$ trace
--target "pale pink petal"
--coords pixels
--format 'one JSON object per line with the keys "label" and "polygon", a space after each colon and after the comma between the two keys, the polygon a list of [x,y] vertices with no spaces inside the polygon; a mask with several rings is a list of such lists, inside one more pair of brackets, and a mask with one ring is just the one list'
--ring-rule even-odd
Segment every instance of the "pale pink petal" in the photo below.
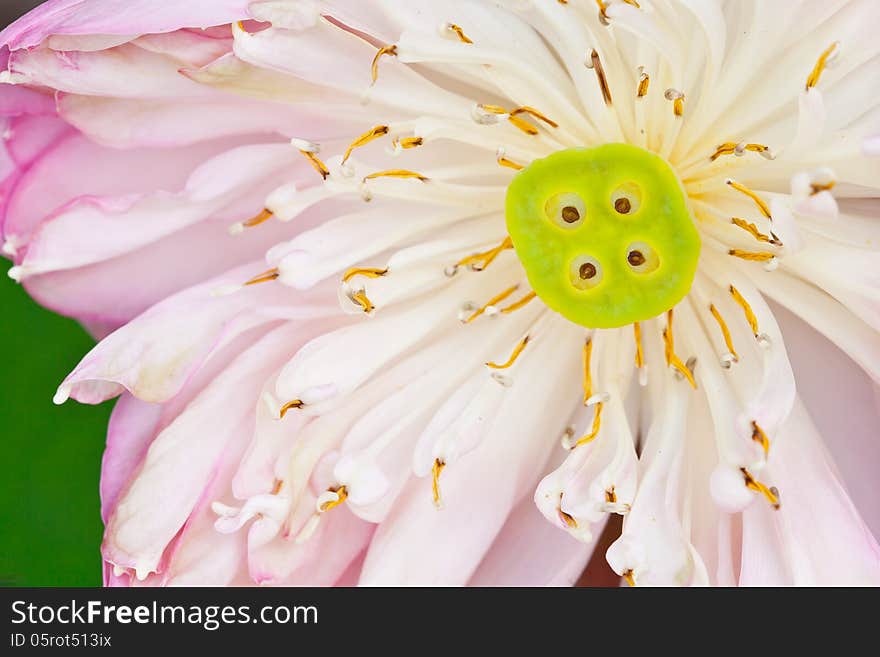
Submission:
{"label": "pale pink petal", "polygon": [[849,498],[830,458],[804,407],[798,402],[774,443],[766,473],[781,492],[782,507],[778,510],[758,499],[743,515],[743,543],[741,585],[759,585],[780,584],[832,586],[880,585],[880,548]]}
{"label": "pale pink petal", "polygon": [[56,398],[59,403],[71,397],[85,403],[97,403],[128,390],[142,400],[155,402],[164,401],[175,395],[190,377],[213,352],[247,330],[284,318],[292,319],[327,314],[327,307],[311,305],[277,285],[266,284],[246,289],[236,294],[218,296],[213,293],[221,286],[245,280],[249,271],[255,271],[256,264],[186,290],[167,299],[107,337],[89,353],[59,387]]}
{"label": "pale pink petal", "polygon": [[472,586],[571,586],[578,580],[592,554],[596,542],[602,533],[601,523],[595,526],[594,539],[587,545],[546,521],[530,496],[518,504],[511,513],[483,560],[468,582]]}
{"label": "pale pink petal", "polygon": [[173,59],[180,64],[188,66],[203,66],[231,52],[232,46],[232,35],[231,30],[227,25],[209,30],[202,30],[190,28],[182,29],[170,33],[152,34],[147,34],[136,39],[133,43],[139,47],[150,52],[164,55]]}
{"label": "pale pink petal", "polygon": [[345,587],[349,588],[357,586],[363,564],[366,554],[366,549],[351,562],[346,570],[333,585],[335,587]]}
{"label": "pale pink petal", "polygon": [[[552,351],[539,355],[548,362],[560,362],[560,368],[535,380],[522,380],[508,390],[495,421],[475,449],[446,467],[440,480],[443,508],[438,510],[432,503],[430,478],[412,479],[403,490],[370,544],[360,583],[370,585],[410,584],[429,585],[464,585],[475,571],[501,530],[509,513],[536,485],[551,451],[558,448],[558,441],[547,436],[559,436],[570,411],[566,395],[577,388],[579,379],[578,364],[574,361],[552,361]],[[576,352],[581,342],[580,332],[567,327],[558,335],[552,336],[559,354]]]}
{"label": "pale pink petal", "polygon": [[784,308],[776,306],[774,312],[783,330],[787,349],[795,372],[799,394],[840,471],[841,476],[856,506],[875,535],[880,535],[880,502],[873,479],[876,472],[880,470],[880,442],[877,429],[880,424],[880,405],[875,394],[875,384],[861,368],[829,340]]}
{"label": "pale pink petal", "polygon": [[57,51],[44,48],[11,52],[8,64],[10,74],[18,81],[33,85],[41,85],[61,92],[125,98],[170,98],[209,97],[217,95],[214,91],[198,84],[178,72],[182,65],[171,57],[148,51],[130,43],[105,51]]}
{"label": "pale pink petal", "polygon": [[[361,38],[321,19],[314,26],[300,30],[287,30],[272,28],[256,33],[235,30],[235,55],[245,62],[283,72],[309,82],[326,85],[341,92],[358,96],[369,93],[376,102],[394,107],[425,111],[442,116],[457,113],[466,117],[472,108],[472,103],[433,84],[409,67],[391,62],[375,85],[371,86],[370,62],[376,50]],[[327,51],[335,53],[331,59],[322,54]]]}
{"label": "pale pink petal", "polygon": [[[219,460],[228,449],[241,451],[245,443],[244,438],[253,426],[254,409],[265,378],[290,354],[288,343],[292,326],[288,324],[270,333],[240,355],[195,398],[157,437],[150,447],[141,468],[120,498],[109,520],[102,550],[106,560],[114,564],[135,570],[140,580],[159,569],[166,548],[184,524],[211,481],[216,477]],[[159,515],[153,511],[156,507],[163,509]]]}
{"label": "pale pink petal", "polygon": [[79,196],[46,218],[29,241],[25,255],[20,263],[21,279],[34,274],[78,267],[113,258],[143,246],[209,217],[224,218],[232,224],[232,218],[249,211],[241,202],[241,191],[267,191],[281,182],[293,178],[298,168],[302,173],[307,166],[287,144],[253,144],[223,152],[196,168],[188,178],[180,192],[157,192],[119,196]]}
{"label": "pale pink petal", "polygon": [[[295,536],[284,537],[280,535],[268,542],[250,546],[248,553],[248,561],[251,577],[256,584],[267,585],[306,586],[329,586],[339,580],[357,558],[363,554],[375,530],[375,526],[357,517],[346,508],[340,507],[327,514],[313,535],[306,542],[297,542]],[[259,528],[255,525],[251,530],[249,539],[252,544]]]}
{"label": "pale pink petal", "polygon": [[189,378],[183,388],[171,399],[161,404],[145,402],[128,393],[123,393],[114,408],[108,428],[107,443],[102,461],[101,488],[102,518],[106,521],[113,509],[120,493],[128,484],[134,472],[139,468],[149,446],[158,433],[174,421],[190,402],[240,354],[256,342],[267,329],[258,327],[230,342],[224,348],[214,351],[197,372]]}
{"label": "pale pink petal", "polygon": [[[122,99],[79,95],[61,94],[59,98],[59,111],[65,120],[100,143],[118,148],[165,147],[185,145],[205,140],[247,134],[258,136],[274,134],[288,136],[314,134],[301,119],[301,112],[292,112],[291,108],[278,104],[250,101],[229,96],[218,99],[201,99],[186,101],[174,99]],[[316,117],[308,123],[319,123],[321,117]]]}
{"label": "pale pink petal", "polygon": [[[220,275],[245,263],[253,263],[254,269],[247,272],[244,280],[267,268],[261,259],[269,247],[291,236],[294,227],[277,222],[270,222],[234,238],[229,237],[227,221],[205,221],[188,227],[164,238],[121,256],[83,267],[35,275],[25,279],[24,286],[40,303],[62,314],[95,322],[102,322],[114,328],[140,314],[159,301],[184,289]],[[261,199],[253,197],[254,204]]]}

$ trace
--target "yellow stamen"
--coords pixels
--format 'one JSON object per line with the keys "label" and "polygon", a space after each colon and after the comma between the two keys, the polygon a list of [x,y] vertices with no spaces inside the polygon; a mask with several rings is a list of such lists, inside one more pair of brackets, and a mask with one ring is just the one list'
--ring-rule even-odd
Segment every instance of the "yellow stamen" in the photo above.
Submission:
{"label": "yellow stamen", "polygon": [[531,301],[537,297],[536,292],[532,291],[525,295],[519,300],[501,309],[500,313],[507,314],[512,313],[528,304]]}
{"label": "yellow stamen", "polygon": [[826,183],[811,183],[810,185],[811,191],[810,195],[812,196],[817,194],[823,191],[829,191],[835,187],[836,181],[831,181]]}
{"label": "yellow stamen", "polygon": [[354,150],[359,147],[363,146],[380,137],[387,134],[389,130],[388,126],[382,125],[374,127],[370,130],[360,136],[350,144],[345,152],[340,164],[343,164],[348,160]]}
{"label": "yellow stamen", "polygon": [[641,330],[639,322],[635,322],[633,325],[635,344],[636,342],[635,364],[638,369],[644,366],[644,359],[641,335]]}
{"label": "yellow stamen", "polygon": [[757,318],[748,302],[734,286],[730,284],[729,289],[730,293],[737,304],[741,306],[747,321],[753,333],[757,337],[759,334],[759,330]]}
{"label": "yellow stamen", "polygon": [[538,129],[528,122],[520,118],[511,115],[508,119],[509,122],[522,131],[527,134],[531,136],[539,134]]}
{"label": "yellow stamen", "polygon": [[375,84],[378,78],[378,67],[379,61],[382,56],[396,56],[397,52],[397,48],[396,45],[387,45],[379,48],[371,63],[371,74],[372,84]]}
{"label": "yellow stamen", "polygon": [[303,150],[299,151],[307,158],[314,169],[321,175],[322,179],[326,180],[330,173],[328,168],[317,156],[314,152]]}
{"label": "yellow stamen", "polygon": [[375,308],[374,304],[370,300],[363,289],[350,293],[350,299],[362,308],[363,312],[368,313],[372,312]]}
{"label": "yellow stamen", "polygon": [[[354,278],[360,276],[373,279],[381,277],[388,273],[388,269],[372,268],[362,268],[354,267],[346,271],[342,278],[343,283],[348,283]],[[360,306],[365,313],[370,313],[376,308],[367,296],[365,290],[362,288],[350,292],[349,297],[353,302]]]}
{"label": "yellow stamen", "polygon": [[582,353],[583,381],[582,385],[583,389],[583,402],[585,406],[588,400],[592,397],[592,384],[590,362],[591,362],[592,342],[591,338],[585,341]]}
{"label": "yellow stamen", "polygon": [[772,219],[772,217],[768,206],[756,193],[745,186],[729,178],[726,182],[732,188],[744,194],[753,200],[763,215],[768,219]]}
{"label": "yellow stamen", "polygon": [[557,506],[557,512],[559,516],[562,521],[568,528],[575,529],[579,526],[578,525],[574,517],[570,514],[562,510],[561,506],[564,493],[560,493],[559,498],[559,503]]}
{"label": "yellow stamen", "polygon": [[605,491],[605,495],[606,503],[613,504],[617,503],[617,498],[614,485]]}
{"label": "yellow stamen", "polygon": [[439,479],[442,472],[446,465],[445,462],[439,459],[435,459],[432,468],[432,489],[433,503],[438,509],[442,507],[442,504],[439,485]]}
{"label": "yellow stamen", "polygon": [[754,223],[750,223],[741,218],[733,217],[731,219],[731,223],[751,234],[758,241],[776,245],[780,244],[776,238],[761,233]]}
{"label": "yellow stamen", "polygon": [[711,162],[715,160],[719,157],[723,155],[727,155],[734,154],[737,144],[733,142],[726,142],[716,147],[716,150],[710,158]]}
{"label": "yellow stamen", "polygon": [[294,409],[298,409],[302,408],[305,404],[300,399],[296,399],[286,403],[280,408],[279,413],[280,418],[282,418],[286,415],[289,410]]}
{"label": "yellow stamen", "polygon": [[399,138],[394,140],[393,145],[396,149],[398,146],[403,149],[408,149],[417,147],[423,144],[423,137],[407,137],[401,139]]}
{"label": "yellow stamen", "polygon": [[683,116],[684,102],[684,95],[676,97],[673,101],[673,106],[674,114],[677,118]]}
{"label": "yellow stamen", "polygon": [[729,255],[748,261],[767,262],[775,258],[775,254],[768,252],[754,252],[737,249],[730,249],[728,252]]}
{"label": "yellow stamen", "polygon": [[272,268],[255,276],[244,283],[243,286],[248,286],[271,281],[277,279],[280,274],[277,268]]}
{"label": "yellow stamen", "polygon": [[283,486],[283,481],[279,479],[276,479],[273,486],[271,493],[273,495],[278,495],[280,492]]}
{"label": "yellow stamen", "polygon": [[455,24],[451,23],[447,25],[447,29],[456,34],[460,41],[466,44],[471,44],[474,42],[466,36],[461,27]]}
{"label": "yellow stamen", "polygon": [[[605,104],[608,106],[612,106],[612,98],[610,88],[597,50],[592,49],[590,55],[590,63],[587,65],[596,72],[597,77]],[[604,17],[604,10],[600,10]]]}
{"label": "yellow stamen", "polygon": [[389,272],[387,268],[383,269],[375,268],[356,268],[351,268],[345,272],[342,278],[343,282],[348,282],[352,279],[358,276],[363,276],[369,278],[378,278],[383,276]]}
{"label": "yellow stamen", "polygon": [[762,447],[766,458],[769,452],[770,443],[766,434],[756,421],[752,421],[752,439],[756,442],[758,442]]}
{"label": "yellow stamen", "polygon": [[505,299],[518,289],[519,285],[514,285],[490,299],[486,304],[479,308],[470,316],[465,320],[465,323],[470,323],[483,314],[484,314],[487,309],[497,303]]}
{"label": "yellow stamen", "polygon": [[[599,9],[599,13],[603,20],[607,21],[608,17],[607,15],[608,3],[604,0],[596,0],[596,3]],[[639,3],[635,0],[622,0],[627,4],[633,6],[638,9],[640,7]],[[563,4],[567,4],[567,1]]]}
{"label": "yellow stamen", "polygon": [[467,256],[456,263],[456,267],[469,266],[474,271],[483,271],[504,251],[513,248],[513,244],[511,239],[508,235],[500,244],[486,251]]}
{"label": "yellow stamen", "polygon": [[746,468],[740,468],[745,480],[746,487],[753,491],[761,493],[775,509],[780,509],[780,503],[778,490],[774,487],[769,487],[754,478]]}
{"label": "yellow stamen", "polygon": [[669,101],[672,101],[673,105],[673,112],[676,117],[680,117],[683,115],[684,103],[684,94],[676,89],[670,88],[664,92],[664,98]]}
{"label": "yellow stamen", "polygon": [[348,496],[346,486],[343,485],[335,489],[331,488],[328,490],[337,494],[337,500],[328,501],[321,505],[320,510],[321,513],[325,513],[345,502]]}
{"label": "yellow stamen", "polygon": [[769,153],[769,147],[763,144],[751,143],[740,144],[732,142],[725,142],[717,147],[716,150],[710,158],[711,162],[723,155],[732,155],[738,152],[747,151],[758,153]]}
{"label": "yellow stamen", "polygon": [[835,41],[823,51],[806,80],[805,88],[807,91],[817,85],[820,77],[824,70],[830,58],[832,57],[839,46],[839,42]]}
{"label": "yellow stamen", "polygon": [[673,308],[667,311],[667,326],[662,333],[665,346],[665,353],[667,364],[673,367],[687,379],[691,386],[695,389],[697,387],[692,373],[675,353],[674,348],[673,323]]}
{"label": "yellow stamen", "polygon": [[488,112],[492,114],[496,114],[500,115],[509,114],[508,110],[502,106],[489,104],[479,104],[478,107],[482,110]]}
{"label": "yellow stamen", "polygon": [[642,72],[640,75],[639,80],[637,91],[637,97],[640,98],[645,97],[648,93],[650,81],[650,76],[646,73]]}
{"label": "yellow stamen", "polygon": [[557,123],[538,110],[530,106],[520,106],[512,110],[508,110],[503,106],[488,104],[479,104],[478,108],[483,111],[492,114],[501,115],[505,115],[510,123],[527,134],[533,136],[539,134],[538,129],[533,125],[524,119],[519,115],[526,114],[541,121],[554,128],[558,127]]}
{"label": "yellow stamen", "polygon": [[600,431],[601,415],[604,403],[602,401],[595,404],[594,416],[590,432],[582,437],[571,447],[572,450],[595,439]]}
{"label": "yellow stamen", "polygon": [[248,228],[256,226],[261,224],[273,217],[273,213],[267,209],[263,209],[260,213],[253,217],[241,223],[241,226]]}
{"label": "yellow stamen", "polygon": [[717,322],[720,328],[728,351],[733,358],[734,362],[738,362],[738,355],[733,345],[731,335],[727,325],[720,313],[714,305],[715,304],[710,304],[710,311]]}
{"label": "yellow stamen", "polygon": [[426,182],[430,179],[423,175],[413,171],[401,169],[394,169],[375,172],[367,175],[363,178],[363,182],[373,179],[387,177],[406,179],[416,179],[422,182]]}
{"label": "yellow stamen", "polygon": [[499,165],[516,170],[522,170],[525,166],[509,159],[505,156],[503,150],[499,149],[496,156],[496,160]]}
{"label": "yellow stamen", "polygon": [[630,569],[625,571],[622,575],[623,578],[627,583],[630,587],[635,587],[636,585],[632,569]]}
{"label": "yellow stamen", "polygon": [[517,344],[508,360],[502,364],[498,364],[494,362],[489,362],[485,363],[487,367],[494,369],[506,369],[512,366],[525,348],[531,338],[527,335]]}
{"label": "yellow stamen", "polygon": [[561,509],[561,507],[557,507],[557,511],[560,518],[567,527],[573,529],[577,529],[578,525],[574,517]]}
{"label": "yellow stamen", "polygon": [[554,121],[538,110],[529,106],[520,106],[510,112],[510,116],[513,117],[522,114],[527,114],[541,121],[554,128],[558,128],[558,124]]}

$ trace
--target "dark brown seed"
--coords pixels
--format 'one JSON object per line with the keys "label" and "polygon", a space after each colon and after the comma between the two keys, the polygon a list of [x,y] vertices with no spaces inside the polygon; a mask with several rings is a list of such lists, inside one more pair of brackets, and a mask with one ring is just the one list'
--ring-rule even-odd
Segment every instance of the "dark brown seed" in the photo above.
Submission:
{"label": "dark brown seed", "polygon": [[577,222],[580,218],[579,212],[576,207],[571,206],[567,206],[562,209],[561,215],[564,222],[571,224]]}
{"label": "dark brown seed", "polygon": [[592,278],[596,276],[597,271],[595,265],[588,262],[581,265],[579,269],[579,275],[581,279],[587,280]]}
{"label": "dark brown seed", "polygon": [[641,251],[634,250],[628,253],[627,259],[630,265],[637,267],[645,263],[645,257]]}
{"label": "dark brown seed", "polygon": [[617,212],[621,214],[628,214],[631,210],[631,203],[629,199],[625,197],[621,197],[616,199],[614,203],[614,207]]}

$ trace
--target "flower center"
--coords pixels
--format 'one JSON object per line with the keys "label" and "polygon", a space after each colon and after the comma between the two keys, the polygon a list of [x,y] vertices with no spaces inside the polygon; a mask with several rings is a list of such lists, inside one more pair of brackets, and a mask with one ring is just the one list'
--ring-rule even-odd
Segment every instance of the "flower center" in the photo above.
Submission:
{"label": "flower center", "polygon": [[627,144],[607,144],[593,148],[569,148],[535,161],[518,173],[507,189],[506,223],[513,246],[535,293],[551,308],[575,323],[592,328],[618,327],[658,316],[678,303],[691,288],[700,250],[700,241],[680,181],[666,161],[649,151]]}

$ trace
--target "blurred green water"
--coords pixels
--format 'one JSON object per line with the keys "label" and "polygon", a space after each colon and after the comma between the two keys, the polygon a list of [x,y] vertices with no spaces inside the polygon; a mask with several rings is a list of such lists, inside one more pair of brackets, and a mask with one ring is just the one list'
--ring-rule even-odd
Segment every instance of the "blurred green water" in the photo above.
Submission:
{"label": "blurred green water", "polygon": [[71,401],[57,407],[50,401],[56,387],[94,342],[76,322],[57,316],[35,304],[21,287],[9,280],[0,280],[0,343],[4,366],[0,370],[0,573],[0,585],[61,586],[100,585],[99,548],[101,537],[98,490],[100,461],[111,404],[84,406]]}

